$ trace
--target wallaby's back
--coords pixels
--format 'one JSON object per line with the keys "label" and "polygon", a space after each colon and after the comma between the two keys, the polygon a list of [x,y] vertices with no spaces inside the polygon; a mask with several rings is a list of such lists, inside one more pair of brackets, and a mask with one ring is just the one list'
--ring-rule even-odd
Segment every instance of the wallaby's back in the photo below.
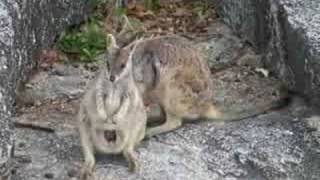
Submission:
{"label": "wallaby's back", "polygon": [[[203,110],[208,108],[208,103],[211,104],[212,96],[210,76],[210,71],[207,63],[200,52],[192,46],[191,42],[181,37],[173,35],[171,35],[143,41],[137,48],[136,52],[133,56],[134,72],[134,76],[138,84],[142,83],[145,89],[144,96],[145,101],[161,104],[165,109],[179,116],[194,116],[197,114],[201,114]],[[153,77],[151,79],[147,77]]]}

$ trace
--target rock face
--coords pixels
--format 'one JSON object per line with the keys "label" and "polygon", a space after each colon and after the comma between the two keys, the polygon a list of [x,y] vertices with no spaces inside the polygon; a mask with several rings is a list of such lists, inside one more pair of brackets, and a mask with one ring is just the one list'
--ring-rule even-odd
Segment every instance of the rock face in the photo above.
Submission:
{"label": "rock face", "polygon": [[[253,180],[299,180],[304,179],[317,180],[317,173],[306,177],[305,168],[316,173],[317,165],[318,141],[314,141],[319,135],[318,124],[311,118],[308,124],[313,131],[310,135],[304,125],[307,107],[303,101],[296,100],[289,107],[240,121],[226,123],[222,128],[212,122],[186,123],[180,128],[172,132],[145,139],[137,149],[142,170],[134,174],[130,173],[124,158],[120,155],[113,155],[97,154],[97,180],[142,180],[146,179],[159,180],[240,180],[244,179]],[[52,69],[38,73],[28,83],[29,89],[25,91],[25,96],[32,97],[27,103],[36,105],[19,108],[15,120],[27,123],[33,123],[54,129],[55,133],[37,130],[17,128],[16,133],[17,138],[15,152],[14,164],[18,169],[12,177],[13,180],[40,180],[47,179],[74,180],[78,178],[83,159],[81,152],[79,135],[76,128],[76,113],[78,109],[80,95],[84,92],[86,88],[82,84],[92,78],[94,74],[91,67],[55,64]],[[261,103],[269,102],[276,98],[274,85],[279,81],[271,77],[266,77],[255,69],[260,64],[255,64],[259,56],[255,54],[235,36],[229,34],[230,30],[223,24],[219,23],[214,25],[215,32],[213,37],[194,45],[204,50],[213,69],[212,79],[215,105],[227,112],[238,111],[257,106]],[[251,66],[235,66],[224,68],[229,64],[240,62]],[[313,160],[308,165],[306,159]],[[306,151],[307,146],[313,147]],[[41,101],[39,104],[31,101]],[[312,149],[312,153],[306,152]]]}
{"label": "rock face", "polygon": [[0,180],[8,179],[9,168],[10,164],[10,158],[12,154],[14,137],[13,129],[11,121],[16,85],[18,80],[26,80],[31,70],[36,64],[34,60],[39,54],[41,50],[49,47],[53,42],[57,34],[70,25],[75,23],[79,23],[86,11],[86,0],[72,1],[74,0],[60,0],[56,1],[44,0],[34,0],[22,1],[2,0],[0,3],[0,84]]}
{"label": "rock face", "polygon": [[310,0],[306,1],[302,0],[240,0],[236,1],[230,0],[215,0],[214,2],[220,14],[225,22],[232,28],[234,32],[254,45],[257,51],[263,55],[263,63],[267,66],[285,82],[292,90],[305,95],[310,98],[311,102],[319,107],[320,103],[320,27],[320,0]]}
{"label": "rock face", "polygon": [[[243,179],[254,180],[299,180],[303,179],[304,162],[303,121],[302,117],[297,117],[305,107],[298,103],[286,110],[278,112],[274,112],[254,118],[226,124],[223,128],[217,127],[215,123],[186,124],[181,128],[170,133],[160,135],[153,138],[144,140],[137,149],[139,156],[139,162],[143,165],[138,173],[133,174],[128,171],[126,162],[122,155],[97,155],[97,180],[141,180],[146,179],[161,180],[165,179],[170,180],[239,180]],[[13,180],[42,180],[51,175],[52,179],[67,180],[74,180],[78,177],[82,159],[79,139],[76,129],[71,125],[75,120],[73,114],[50,111],[44,115],[46,121],[53,123],[52,127],[58,127],[56,133],[49,133],[20,128],[17,132],[16,152],[17,173],[13,176]],[[29,113],[18,118],[32,118],[33,114]],[[34,116],[34,121],[41,121],[38,116]],[[312,178],[305,178],[316,180],[316,176]],[[64,125],[61,119],[65,121]]]}
{"label": "rock face", "polygon": [[[40,72],[31,79],[24,96],[30,97],[26,102],[34,105],[19,108],[15,121],[35,124],[53,129],[54,133],[35,129],[15,128],[15,147],[13,152],[13,134],[11,124],[11,116],[15,85],[17,79],[24,79],[34,64],[32,58],[36,59],[38,50],[49,46],[57,32],[67,25],[79,21],[84,7],[84,2],[69,0],[50,1],[31,0],[23,2],[1,1],[0,11],[1,31],[1,61],[0,108],[0,172],[5,175],[11,162],[10,155],[14,152],[13,166],[17,168],[13,173],[11,180],[39,180],[48,179],[71,180],[77,179],[83,160],[75,119],[80,97],[85,89],[84,83],[95,73],[87,70],[92,68],[73,67],[58,65],[47,71]],[[218,179],[233,180],[240,179],[267,180],[299,180],[303,179],[314,180],[319,179],[320,151],[319,143],[320,131],[319,118],[309,118],[309,107],[299,99],[286,108],[236,122],[231,122],[222,127],[212,122],[190,123],[172,132],[145,139],[137,149],[142,166],[140,172],[133,174],[128,172],[127,165],[122,156],[106,155],[97,155],[97,179],[111,180],[115,179],[124,180],[130,179],[179,180],[199,180]],[[204,48],[213,72],[215,102],[229,109],[242,109],[273,100],[276,80],[258,71],[261,67],[257,60],[261,59],[272,64],[273,69],[277,71],[293,89],[297,85],[294,74],[287,64],[287,54],[282,54],[286,49],[283,28],[280,24],[285,21],[279,17],[285,17],[280,7],[286,7],[284,1],[275,2],[271,1],[225,0],[218,4],[227,22],[250,42],[263,54],[262,58],[247,47],[245,43],[233,36],[227,28],[221,24],[216,26],[213,37],[197,45],[200,49]],[[223,69],[228,64],[248,64],[251,66],[239,66]],[[312,42],[303,37],[303,43]],[[274,31],[268,31],[274,27],[280,27]],[[299,2],[301,7],[307,3]],[[35,6],[40,8],[30,10]],[[273,16],[267,16],[271,11]]]}
{"label": "rock face", "polygon": [[[110,180],[116,179],[123,180],[137,180],[148,179],[161,180],[165,179],[172,180],[221,180],[238,179],[267,180],[299,180],[304,179],[305,158],[311,159],[317,156],[306,156],[305,149],[305,135],[307,131],[304,126],[304,112],[308,109],[303,102],[298,100],[293,102],[288,108],[240,121],[227,123],[224,127],[218,127],[215,123],[209,122],[193,123],[187,123],[175,131],[144,140],[137,149],[142,167],[137,174],[128,173],[127,164],[122,156],[110,155],[97,155],[97,179]],[[81,93],[85,90],[85,86],[79,86],[77,92],[69,85],[81,81],[87,81],[95,73],[81,68],[67,67],[62,70],[60,65],[50,71],[40,73],[39,76],[34,76],[35,81],[30,81],[30,90],[26,91],[26,95],[35,95],[45,102],[39,106],[22,108],[15,120],[22,122],[31,122],[54,129],[55,133],[44,132],[39,130],[21,129],[16,129],[17,138],[15,152],[15,164],[17,170],[12,180],[41,180],[46,179],[73,180],[77,179],[83,158],[81,154],[80,140],[76,127],[76,114],[79,103],[76,93]],[[233,110],[240,106],[244,108],[255,105],[259,101],[265,102],[270,100],[275,82],[273,78],[266,78],[246,67],[234,67],[219,71],[211,75],[215,85],[214,94],[217,104],[221,104]],[[317,131],[318,125],[312,118],[309,122],[310,129],[314,129],[309,139],[316,138],[319,131]],[[61,90],[53,92],[57,87],[47,86],[44,79],[54,82]],[[54,104],[46,103],[46,99],[53,100]],[[310,166],[314,171],[318,166]],[[56,73],[57,69],[65,73]],[[46,88],[47,94],[41,94]],[[317,179],[317,176],[305,179]],[[315,144],[315,149],[319,147]]]}

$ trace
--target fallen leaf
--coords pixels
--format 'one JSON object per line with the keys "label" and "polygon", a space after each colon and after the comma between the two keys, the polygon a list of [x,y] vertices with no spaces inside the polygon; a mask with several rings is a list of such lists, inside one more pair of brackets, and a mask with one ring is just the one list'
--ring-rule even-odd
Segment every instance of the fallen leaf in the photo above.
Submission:
{"label": "fallen leaf", "polygon": [[269,77],[269,71],[267,69],[261,68],[255,68],[255,71],[262,74],[264,77]]}
{"label": "fallen leaf", "polygon": [[192,16],[192,15],[187,9],[183,8],[179,8],[177,9],[176,9],[175,13],[171,14],[174,16],[180,17],[181,16]]}

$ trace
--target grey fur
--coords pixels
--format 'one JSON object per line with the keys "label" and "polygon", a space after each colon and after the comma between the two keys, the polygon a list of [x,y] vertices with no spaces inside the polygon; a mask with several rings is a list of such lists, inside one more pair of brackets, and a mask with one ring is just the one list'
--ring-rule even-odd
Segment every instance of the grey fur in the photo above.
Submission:
{"label": "grey fur", "polygon": [[[123,154],[128,162],[130,171],[134,171],[138,169],[138,164],[136,154],[134,150],[135,146],[144,138],[147,117],[143,101],[133,79],[132,72],[131,56],[128,56],[129,60],[121,75],[121,78],[114,82],[110,82],[108,70],[104,68],[98,73],[96,79],[89,83],[90,88],[84,96],[80,106],[78,116],[79,130],[84,158],[84,164],[81,175],[81,179],[92,180],[94,179],[94,170],[95,164],[94,151],[97,150],[104,153],[123,153]],[[116,136],[115,141],[110,141],[105,138],[106,132],[115,132]]]}

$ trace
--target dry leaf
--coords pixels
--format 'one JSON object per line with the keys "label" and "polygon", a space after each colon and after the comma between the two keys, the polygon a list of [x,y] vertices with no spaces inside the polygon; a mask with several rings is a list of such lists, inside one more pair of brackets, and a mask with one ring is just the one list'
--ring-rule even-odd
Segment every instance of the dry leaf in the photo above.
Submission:
{"label": "dry leaf", "polygon": [[192,15],[187,9],[183,8],[179,8],[177,9],[176,9],[175,13],[172,14],[172,15],[177,17],[184,16],[191,16]]}

